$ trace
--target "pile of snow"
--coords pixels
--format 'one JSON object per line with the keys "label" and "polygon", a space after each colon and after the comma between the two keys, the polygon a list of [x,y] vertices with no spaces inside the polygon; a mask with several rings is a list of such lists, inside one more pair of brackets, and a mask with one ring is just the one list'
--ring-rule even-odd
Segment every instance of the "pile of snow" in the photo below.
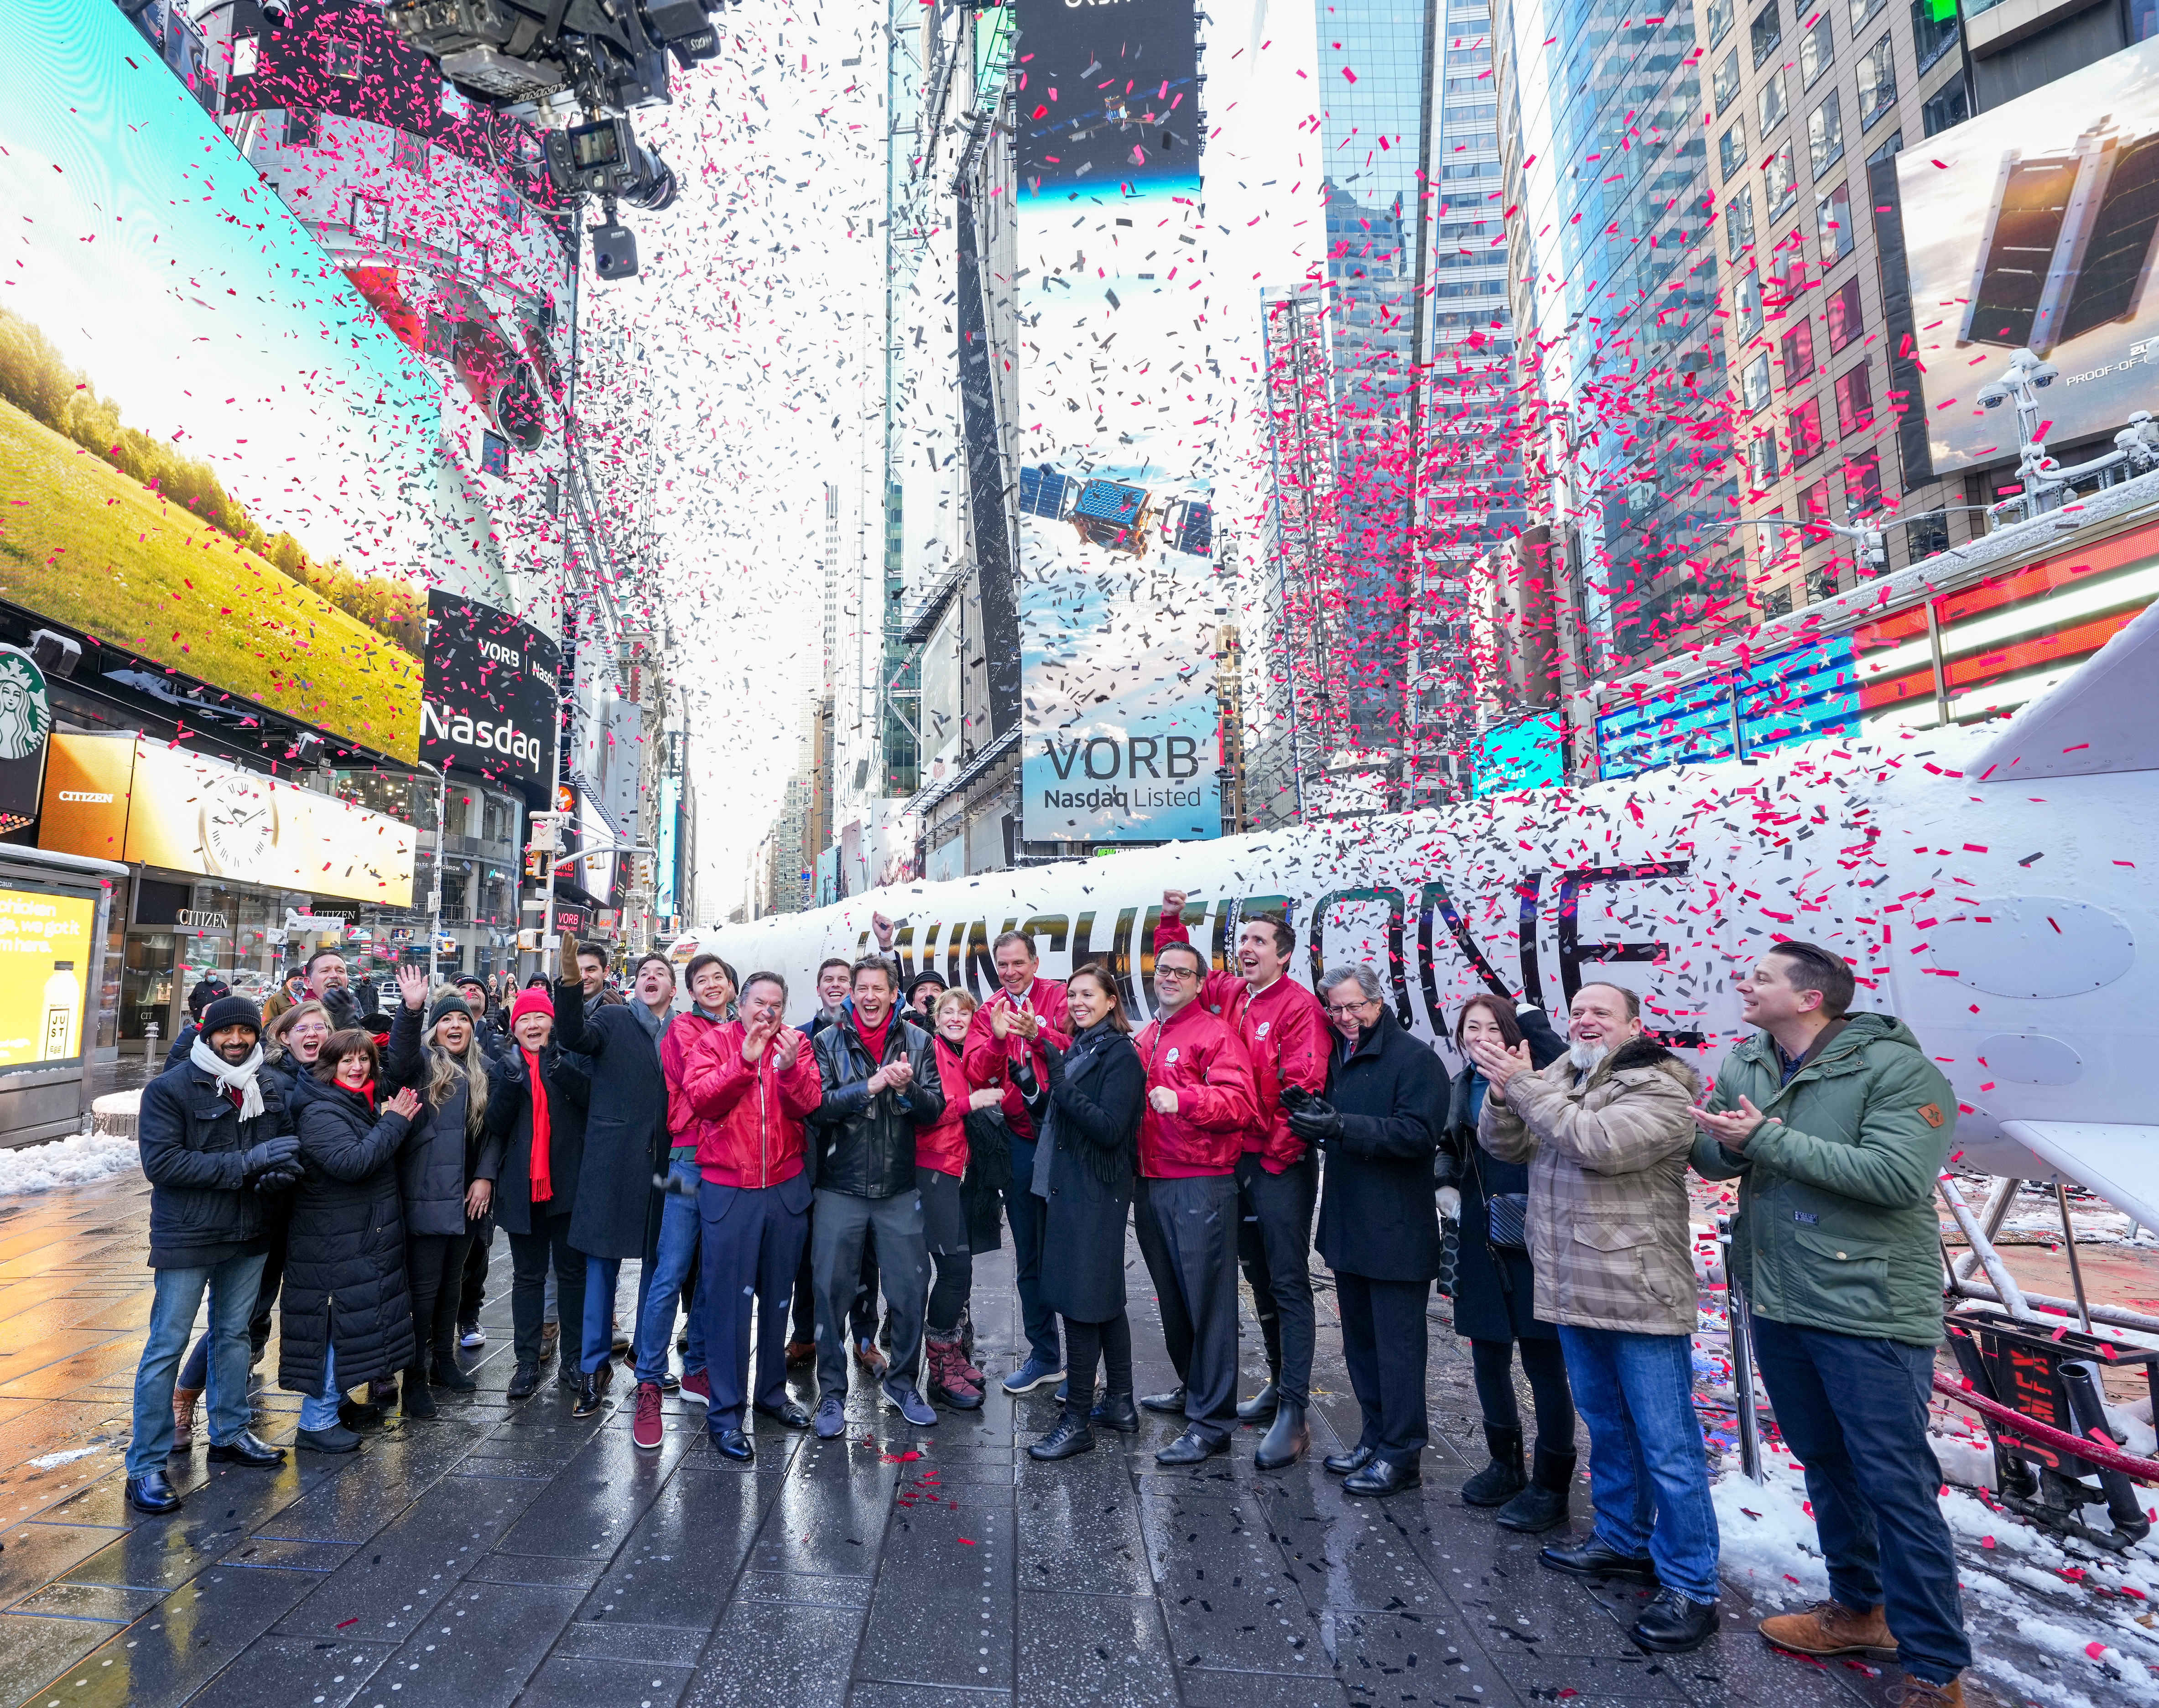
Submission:
{"label": "pile of snow", "polygon": [[49,1143],[0,1151],[0,1198],[91,1183],[121,1172],[135,1171],[140,1167],[138,1146],[133,1138],[86,1133]]}

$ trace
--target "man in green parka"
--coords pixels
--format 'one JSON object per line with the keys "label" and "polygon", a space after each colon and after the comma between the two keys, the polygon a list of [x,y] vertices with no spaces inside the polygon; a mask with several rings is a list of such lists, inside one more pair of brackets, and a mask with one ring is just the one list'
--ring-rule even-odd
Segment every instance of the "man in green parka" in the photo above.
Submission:
{"label": "man in green parka", "polygon": [[1758,1628],[1774,1646],[1813,1657],[1894,1653],[1907,1673],[1906,1708],[1966,1704],[1960,1674],[1970,1664],[1951,1537],[1939,1506],[1939,1473],[1926,1432],[1934,1354],[1942,1336],[1941,1249],[1933,1190],[1955,1127],[1955,1094],[1908,1028],[1890,1015],[1848,1012],[1855,981],[1844,960],[1812,944],[1784,942],[1765,954],[1740,984],[1744,1018],[1762,1030],[1732,1048],[1696,1120],[1693,1166],[1707,1178],[1742,1180],[1732,1249],[1733,1271],[1748,1294],[1757,1362],[1785,1443],[1804,1467],[1832,1597],[1805,1612],[1764,1618]]}

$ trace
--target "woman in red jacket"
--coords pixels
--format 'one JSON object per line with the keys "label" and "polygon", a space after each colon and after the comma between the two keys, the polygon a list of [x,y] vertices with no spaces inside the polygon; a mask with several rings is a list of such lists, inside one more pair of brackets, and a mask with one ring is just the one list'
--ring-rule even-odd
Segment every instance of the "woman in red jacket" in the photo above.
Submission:
{"label": "woman in red jacket", "polygon": [[960,1410],[980,1408],[986,1378],[968,1359],[960,1328],[971,1297],[973,1241],[961,1183],[969,1169],[971,1128],[998,1109],[1005,1096],[1004,1087],[971,1088],[967,1080],[962,1058],[977,999],[963,989],[946,990],[934,1004],[935,1053],[945,1097],[944,1117],[936,1126],[917,1135],[917,1178],[923,1206],[925,1238],[936,1272],[925,1312],[925,1348],[929,1396]]}

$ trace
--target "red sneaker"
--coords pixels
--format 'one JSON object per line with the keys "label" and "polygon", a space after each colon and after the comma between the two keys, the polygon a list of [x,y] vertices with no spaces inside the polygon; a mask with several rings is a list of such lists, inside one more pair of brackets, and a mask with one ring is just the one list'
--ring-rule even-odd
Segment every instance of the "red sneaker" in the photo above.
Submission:
{"label": "red sneaker", "polygon": [[680,1397],[691,1403],[709,1407],[712,1400],[707,1371],[701,1369],[692,1373],[685,1374],[681,1381],[679,1390]]}
{"label": "red sneaker", "polygon": [[663,1434],[660,1390],[656,1381],[639,1384],[636,1390],[633,1439],[634,1445],[641,1450],[657,1450],[662,1444]]}

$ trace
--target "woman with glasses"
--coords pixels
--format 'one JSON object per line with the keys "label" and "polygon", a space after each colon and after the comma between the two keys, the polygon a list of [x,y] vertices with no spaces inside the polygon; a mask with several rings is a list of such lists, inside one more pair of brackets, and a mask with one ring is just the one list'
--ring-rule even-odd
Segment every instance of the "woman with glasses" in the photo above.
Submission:
{"label": "woman with glasses", "polygon": [[[297,1123],[298,1108],[307,1095],[304,1086],[333,1028],[324,1004],[311,999],[285,1008],[264,1030],[265,1074],[275,1079]],[[252,1364],[259,1364],[264,1353],[285,1266],[291,1198],[281,1190],[264,1194],[264,1231],[269,1243],[250,1325]],[[209,1336],[199,1338],[184,1364],[173,1390],[174,1452],[191,1447],[195,1409],[206,1381]]]}

